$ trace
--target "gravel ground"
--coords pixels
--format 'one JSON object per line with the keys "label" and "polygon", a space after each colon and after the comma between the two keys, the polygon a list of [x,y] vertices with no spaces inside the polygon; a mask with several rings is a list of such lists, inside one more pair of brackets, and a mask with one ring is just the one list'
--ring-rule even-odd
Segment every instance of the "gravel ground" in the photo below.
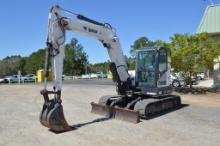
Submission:
{"label": "gravel ground", "polygon": [[45,127],[41,126],[39,122],[39,113],[42,109],[43,99],[39,92],[43,86],[38,84],[18,85],[0,85],[0,146],[69,146],[76,146],[80,145],[85,146],[112,146],[114,145],[143,146],[147,145],[152,146],[219,146],[220,142],[220,97],[218,94],[194,95],[181,95],[183,103],[189,105],[180,109],[150,120],[143,120],[138,124],[134,124],[112,119],[108,120],[102,120],[103,117],[90,113],[91,107],[89,102],[97,101],[101,95],[115,94],[115,88],[113,85],[91,84],[74,84],[66,83],[63,87],[63,104],[66,118],[70,125],[79,127],[75,130],[59,134],[56,134],[50,131]]}

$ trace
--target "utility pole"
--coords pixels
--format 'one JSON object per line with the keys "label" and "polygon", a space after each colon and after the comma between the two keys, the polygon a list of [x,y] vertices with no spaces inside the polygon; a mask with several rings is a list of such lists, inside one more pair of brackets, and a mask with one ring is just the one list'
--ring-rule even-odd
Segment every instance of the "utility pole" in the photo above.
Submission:
{"label": "utility pole", "polygon": [[22,71],[18,70],[18,84],[20,84],[21,80],[21,72]]}

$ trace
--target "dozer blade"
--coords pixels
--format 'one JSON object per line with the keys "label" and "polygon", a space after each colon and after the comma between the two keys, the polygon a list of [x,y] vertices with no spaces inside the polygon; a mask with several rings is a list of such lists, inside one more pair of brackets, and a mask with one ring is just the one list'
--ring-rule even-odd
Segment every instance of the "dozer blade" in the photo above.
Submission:
{"label": "dozer blade", "polygon": [[139,112],[137,112],[135,111],[122,108],[107,106],[108,105],[97,104],[93,102],[90,104],[92,105],[92,109],[91,112],[97,114],[110,118],[113,118],[129,122],[136,123],[140,122]]}
{"label": "dozer blade", "polygon": [[117,119],[133,123],[139,123],[140,121],[139,112],[137,111],[135,111],[127,109],[115,107],[113,107],[114,114],[114,118]]}
{"label": "dozer blade", "polygon": [[61,103],[55,102],[52,100],[51,100],[46,104],[44,105],[40,116],[40,120],[41,124],[49,128],[53,131],[55,132],[59,132],[68,131],[74,129],[70,126],[69,126],[65,119],[63,111],[63,107],[62,107]]}
{"label": "dozer blade", "polygon": [[113,114],[113,108],[112,107],[100,104],[97,104],[93,102],[92,101],[91,106],[92,106],[91,113],[97,114],[110,118],[112,118]]}

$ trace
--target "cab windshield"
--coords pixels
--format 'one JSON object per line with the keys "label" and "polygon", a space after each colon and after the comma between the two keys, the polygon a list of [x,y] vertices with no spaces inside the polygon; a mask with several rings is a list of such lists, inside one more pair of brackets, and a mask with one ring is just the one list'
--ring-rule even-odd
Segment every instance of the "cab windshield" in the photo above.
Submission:
{"label": "cab windshield", "polygon": [[137,71],[138,75],[137,77],[138,81],[143,83],[143,81],[145,85],[154,86],[155,86],[155,76],[156,64],[156,60],[155,51],[153,50],[151,51],[141,51],[138,53],[137,60],[138,64]]}

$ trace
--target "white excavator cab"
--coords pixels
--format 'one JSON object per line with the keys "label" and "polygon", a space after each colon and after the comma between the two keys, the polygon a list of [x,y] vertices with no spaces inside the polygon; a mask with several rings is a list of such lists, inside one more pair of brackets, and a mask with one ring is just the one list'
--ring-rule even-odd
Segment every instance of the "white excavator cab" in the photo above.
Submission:
{"label": "white excavator cab", "polygon": [[143,94],[152,95],[162,95],[171,93],[172,89],[170,75],[170,64],[169,49],[164,47],[157,47],[153,48],[147,48],[141,49],[137,51],[136,60],[136,75],[135,80],[137,89],[140,89]]}

